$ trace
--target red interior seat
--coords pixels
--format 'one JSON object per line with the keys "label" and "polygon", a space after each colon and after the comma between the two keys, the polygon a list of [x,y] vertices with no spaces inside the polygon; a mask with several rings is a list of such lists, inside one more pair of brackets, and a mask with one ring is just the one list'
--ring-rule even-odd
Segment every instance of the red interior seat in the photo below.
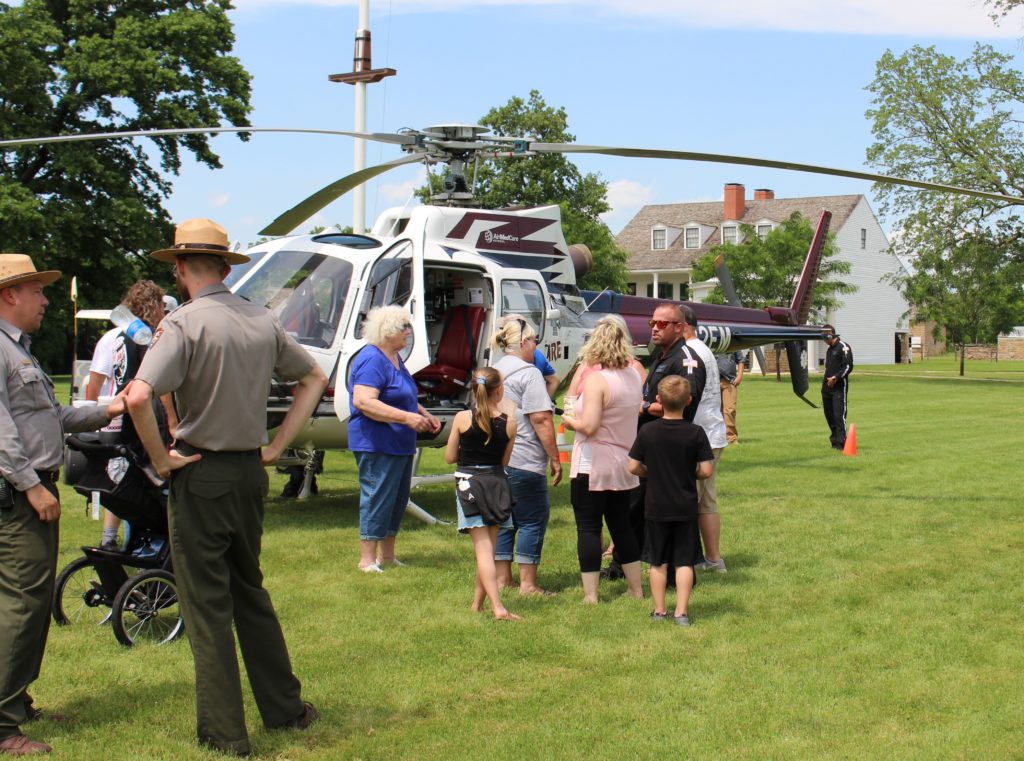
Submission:
{"label": "red interior seat", "polygon": [[445,314],[444,323],[434,362],[413,375],[422,393],[437,395],[453,395],[464,389],[469,381],[470,373],[475,366],[475,356],[481,328],[486,314],[482,306],[459,305],[450,308]]}

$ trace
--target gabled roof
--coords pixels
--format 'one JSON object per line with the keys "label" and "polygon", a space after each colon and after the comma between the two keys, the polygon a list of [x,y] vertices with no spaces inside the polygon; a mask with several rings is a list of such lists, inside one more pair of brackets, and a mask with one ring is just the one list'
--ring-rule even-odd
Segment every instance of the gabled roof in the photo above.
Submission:
{"label": "gabled roof", "polygon": [[[723,201],[652,205],[644,206],[616,237],[617,243],[630,254],[626,265],[629,270],[675,269],[686,268],[722,241],[718,227],[725,219]],[[836,233],[841,229],[864,195],[853,195],[757,200],[746,199],[745,213],[739,222],[753,225],[766,219],[779,223],[798,211],[815,225],[822,210],[827,209],[833,213],[830,231]],[[651,228],[658,224],[679,228],[693,222],[699,222],[716,228],[704,245],[696,249],[684,249],[684,235],[679,235],[667,249],[651,251]]]}

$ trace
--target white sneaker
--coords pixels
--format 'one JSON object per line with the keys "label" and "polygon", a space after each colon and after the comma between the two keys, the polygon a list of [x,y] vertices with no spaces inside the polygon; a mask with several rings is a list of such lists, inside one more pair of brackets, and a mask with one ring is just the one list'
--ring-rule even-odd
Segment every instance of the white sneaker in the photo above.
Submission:
{"label": "white sneaker", "polygon": [[375,573],[379,574],[383,573],[383,570],[378,563],[375,562],[365,567],[360,566],[358,569],[364,573]]}
{"label": "white sneaker", "polygon": [[723,558],[720,558],[716,560],[709,560],[705,559],[702,563],[698,564],[696,568],[701,570],[722,573],[728,572]]}

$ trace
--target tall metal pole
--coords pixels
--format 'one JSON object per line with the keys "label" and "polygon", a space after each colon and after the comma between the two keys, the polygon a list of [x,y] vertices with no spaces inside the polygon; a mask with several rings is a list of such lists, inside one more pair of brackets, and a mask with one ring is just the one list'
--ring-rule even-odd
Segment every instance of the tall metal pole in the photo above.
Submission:
{"label": "tall metal pole", "polygon": [[[347,74],[338,74],[329,76],[329,81],[342,82],[355,85],[355,132],[366,132],[366,85],[398,73],[392,68],[372,69],[371,56],[371,36],[369,28],[369,0],[360,0],[358,29],[356,33],[353,66],[353,71]],[[361,185],[353,190],[353,231],[357,233],[365,232],[365,187]],[[366,141],[357,137],[354,141],[354,172],[366,168]]]}
{"label": "tall metal pole", "polygon": [[[359,21],[356,34],[356,67],[358,68],[360,53],[360,40],[366,39],[366,50],[362,51],[366,57],[366,63],[369,64],[369,0],[360,0],[359,11]],[[354,189],[353,202],[353,230],[356,234],[365,232],[365,210],[366,196],[365,185],[361,184]],[[356,82],[355,87],[355,132],[366,132],[366,82]],[[357,137],[354,141],[354,171],[358,172],[366,167],[366,141]]]}

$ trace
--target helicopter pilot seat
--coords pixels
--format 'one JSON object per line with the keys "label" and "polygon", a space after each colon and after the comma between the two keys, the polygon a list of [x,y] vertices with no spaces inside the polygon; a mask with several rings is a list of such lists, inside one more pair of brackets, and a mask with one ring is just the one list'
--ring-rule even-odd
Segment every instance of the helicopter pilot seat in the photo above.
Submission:
{"label": "helicopter pilot seat", "polygon": [[433,363],[413,375],[421,393],[434,396],[451,396],[463,391],[467,386],[470,374],[476,363],[475,357],[480,333],[485,314],[482,306],[456,305],[446,311],[441,335]]}

